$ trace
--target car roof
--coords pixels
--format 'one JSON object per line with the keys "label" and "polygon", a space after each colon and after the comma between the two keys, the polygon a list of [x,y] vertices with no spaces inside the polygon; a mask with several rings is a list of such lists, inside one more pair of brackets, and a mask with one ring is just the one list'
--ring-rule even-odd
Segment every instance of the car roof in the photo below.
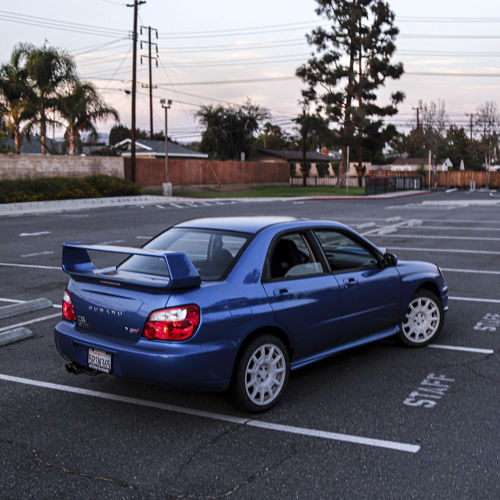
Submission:
{"label": "car roof", "polygon": [[317,224],[339,227],[344,227],[343,225],[332,221],[324,221],[304,219],[300,219],[295,217],[279,216],[256,216],[254,217],[249,216],[245,217],[226,217],[204,218],[194,219],[177,224],[175,227],[186,227],[206,229],[212,229],[233,231],[251,233],[256,233],[267,227],[276,225],[289,226],[286,228],[293,228],[295,224],[299,227],[310,227]]}

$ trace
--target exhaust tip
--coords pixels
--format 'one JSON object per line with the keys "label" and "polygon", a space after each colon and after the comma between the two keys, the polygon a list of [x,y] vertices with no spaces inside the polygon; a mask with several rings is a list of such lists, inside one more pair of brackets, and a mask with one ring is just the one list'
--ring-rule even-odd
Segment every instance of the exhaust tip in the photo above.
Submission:
{"label": "exhaust tip", "polygon": [[76,370],[74,366],[74,365],[68,363],[64,365],[66,369],[69,373],[76,374]]}

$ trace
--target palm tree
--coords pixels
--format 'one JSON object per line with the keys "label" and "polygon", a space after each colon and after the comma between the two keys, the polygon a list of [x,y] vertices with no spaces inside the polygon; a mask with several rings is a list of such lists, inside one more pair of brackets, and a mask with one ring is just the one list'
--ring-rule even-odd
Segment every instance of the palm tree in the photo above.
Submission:
{"label": "palm tree", "polygon": [[97,136],[97,131],[95,127],[95,121],[112,117],[117,121],[119,118],[117,111],[113,108],[106,105],[97,92],[94,86],[89,82],[75,81],[64,94],[60,96],[57,107],[59,115],[64,119],[67,124],[65,133],[69,148],[69,155],[75,155],[75,144],[80,142],[81,132],[88,132],[93,136]]}
{"label": "palm tree", "polygon": [[19,52],[19,57],[24,66],[28,80],[29,92],[28,99],[30,112],[32,116],[27,128],[31,132],[35,126],[39,128],[42,150],[42,154],[46,154],[46,137],[47,125],[55,122],[49,118],[49,112],[56,110],[59,99],[59,94],[62,88],[76,79],[76,72],[74,60],[63,51],[59,51],[57,48],[45,46],[38,48],[31,44],[19,44],[15,50]]}
{"label": "palm tree", "polygon": [[8,134],[14,138],[15,152],[20,153],[22,141],[27,130],[27,126],[32,116],[27,98],[29,92],[27,84],[27,75],[25,70],[20,64],[20,54],[18,50],[14,49],[11,55],[10,62],[0,67],[0,110],[5,119],[5,123]]}

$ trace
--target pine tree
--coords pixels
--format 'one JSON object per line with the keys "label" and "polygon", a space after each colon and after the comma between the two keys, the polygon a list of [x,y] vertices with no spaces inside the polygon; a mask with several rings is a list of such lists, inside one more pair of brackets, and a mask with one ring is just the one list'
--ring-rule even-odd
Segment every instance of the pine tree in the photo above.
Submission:
{"label": "pine tree", "polygon": [[308,62],[297,69],[296,73],[308,86],[302,93],[305,100],[316,105],[318,111],[336,125],[336,140],[343,149],[338,184],[343,186],[347,163],[347,146],[358,150],[358,175],[362,175],[362,147],[382,147],[397,132],[393,126],[384,126],[383,118],[397,113],[396,105],[404,99],[404,93],[393,92],[390,104],[383,106],[377,104],[377,90],[386,83],[387,78],[398,79],[403,73],[403,65],[390,63],[396,49],[395,40],[399,30],[394,24],[394,14],[390,9],[388,3],[382,0],[317,0],[316,13],[331,22],[328,30],[320,26],[307,36],[308,43],[315,47],[315,53]]}

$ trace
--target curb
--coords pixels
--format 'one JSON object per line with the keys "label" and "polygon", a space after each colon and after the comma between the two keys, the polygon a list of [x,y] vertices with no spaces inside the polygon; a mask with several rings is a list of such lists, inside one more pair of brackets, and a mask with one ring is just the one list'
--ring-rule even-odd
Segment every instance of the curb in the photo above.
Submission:
{"label": "curb", "polygon": [[0,346],[2,346],[32,337],[34,335],[32,331],[24,327],[20,327],[15,329],[0,333]]}
{"label": "curb", "polygon": [[45,298],[40,298],[29,301],[21,303],[4,306],[0,308],[0,319],[4,319],[21,314],[33,312],[44,309],[50,308],[54,305],[49,299]]}
{"label": "curb", "polygon": [[382,200],[402,198],[428,194],[432,191],[405,191],[403,192],[387,193],[368,196],[317,196],[254,198],[201,198],[171,197],[148,195],[131,196],[125,197],[95,198],[16,203],[8,203],[0,204],[0,216],[11,216],[35,214],[45,214],[113,207],[118,206],[137,206],[171,203],[227,202],[254,203],[276,201],[336,201],[369,200]]}

